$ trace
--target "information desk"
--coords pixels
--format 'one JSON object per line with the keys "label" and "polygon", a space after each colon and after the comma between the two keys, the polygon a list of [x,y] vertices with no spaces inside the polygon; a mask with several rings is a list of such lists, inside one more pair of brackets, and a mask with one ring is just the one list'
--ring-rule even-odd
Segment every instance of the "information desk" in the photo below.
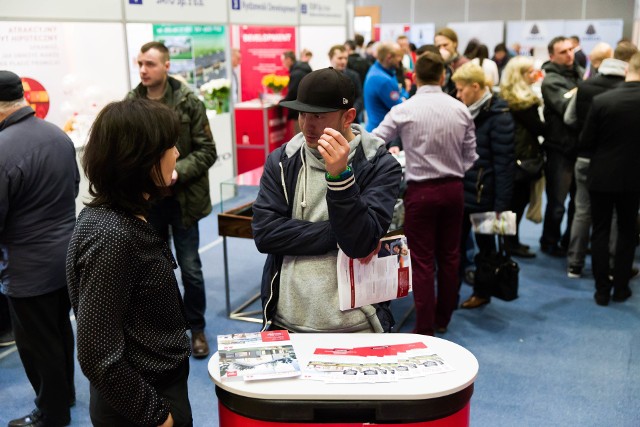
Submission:
{"label": "information desk", "polygon": [[296,378],[253,381],[221,382],[218,365],[218,353],[214,354],[208,364],[209,374],[215,384],[219,410],[219,426],[224,427],[241,427],[308,426],[321,425],[327,427],[372,425],[383,424],[388,426],[460,427],[469,425],[470,401],[479,366],[477,360],[471,352],[456,344],[439,338],[412,334],[290,334],[301,368],[305,366],[316,348],[350,348],[362,346],[378,346],[422,341],[455,369],[449,372],[385,383],[347,384],[334,384]]}

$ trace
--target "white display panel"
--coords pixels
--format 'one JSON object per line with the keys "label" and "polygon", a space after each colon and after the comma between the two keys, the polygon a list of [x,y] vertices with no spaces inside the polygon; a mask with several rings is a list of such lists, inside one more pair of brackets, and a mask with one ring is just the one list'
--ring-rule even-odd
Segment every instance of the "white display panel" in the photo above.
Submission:
{"label": "white display panel", "polygon": [[416,46],[418,48],[424,45],[430,44],[434,44],[435,28],[435,23],[421,23],[419,24],[413,24],[410,26],[409,37],[410,42],[414,43]]}
{"label": "white display panel", "polygon": [[229,22],[232,24],[250,24],[286,26],[298,24],[298,0],[230,0],[231,6],[229,10]]}
{"label": "white display panel", "polygon": [[22,77],[33,79],[44,87],[40,96],[41,101],[48,100],[48,112],[45,119],[61,127],[74,118],[79,132],[73,139],[77,145],[82,144],[84,136],[96,113],[109,101],[122,99],[129,90],[125,59],[122,53],[125,45],[123,24],[117,23],[53,22],[42,22],[10,21],[0,23],[0,40],[3,40],[0,56],[0,69],[10,70]]}
{"label": "white display panel", "polygon": [[308,62],[313,70],[329,67],[330,63],[328,55],[329,49],[334,45],[343,45],[347,37],[345,26],[301,26],[299,29],[299,42],[298,44],[299,50],[306,49],[310,50],[313,54],[312,59]]}
{"label": "white display panel", "polygon": [[374,32],[379,33],[374,36],[378,41],[385,42],[395,42],[398,36],[403,35],[409,36],[410,28],[410,24],[394,23],[386,23],[382,24],[376,24]]}
{"label": "white display panel", "polygon": [[561,20],[541,20],[537,21],[507,21],[507,27],[506,38],[508,47],[512,47],[515,42],[521,44],[521,51],[518,53],[528,53],[532,49],[536,51],[546,52],[546,48],[549,41],[553,38],[560,35],[564,35],[565,27],[565,21]]}
{"label": "white display panel", "polygon": [[21,19],[66,20],[77,20],[118,21],[122,20],[122,0],[102,0],[96,1],[78,0],[50,1],[36,0],[0,0],[0,13],[3,18]]}
{"label": "white display panel", "polygon": [[346,25],[346,4],[345,0],[300,0],[300,25]]}
{"label": "white display panel", "polygon": [[623,27],[624,23],[622,19],[615,20],[569,20],[565,21],[565,37],[576,35],[580,38],[580,44],[584,53],[588,55],[596,44],[602,42],[606,42],[614,48],[623,35]]}
{"label": "white display panel", "polygon": [[200,23],[204,21],[208,23],[226,23],[227,19],[227,0],[122,0],[124,4],[125,17],[127,21],[153,22],[189,23]]}
{"label": "white display panel", "polygon": [[456,22],[448,23],[447,26],[455,31],[458,37],[458,53],[463,54],[467,45],[470,40],[475,38],[488,47],[490,58],[493,54],[494,48],[498,43],[504,42],[504,21],[478,21],[476,22]]}

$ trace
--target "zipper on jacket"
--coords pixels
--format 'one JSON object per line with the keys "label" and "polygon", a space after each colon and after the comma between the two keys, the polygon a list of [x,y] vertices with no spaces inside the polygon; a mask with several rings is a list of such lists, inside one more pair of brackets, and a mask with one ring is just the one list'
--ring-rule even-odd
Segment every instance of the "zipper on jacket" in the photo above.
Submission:
{"label": "zipper on jacket", "polygon": [[483,168],[479,168],[478,175],[476,185],[476,202],[479,204],[481,201],[482,192],[484,187],[484,184],[480,181],[482,181],[482,177],[484,170]]}
{"label": "zipper on jacket", "polygon": [[274,282],[278,275],[278,272],[276,272],[273,277],[270,284],[270,292],[269,297],[264,306],[263,313],[262,312],[263,320],[263,325],[262,332],[266,331],[268,322],[267,315],[267,310],[270,302],[273,296],[273,286]]}

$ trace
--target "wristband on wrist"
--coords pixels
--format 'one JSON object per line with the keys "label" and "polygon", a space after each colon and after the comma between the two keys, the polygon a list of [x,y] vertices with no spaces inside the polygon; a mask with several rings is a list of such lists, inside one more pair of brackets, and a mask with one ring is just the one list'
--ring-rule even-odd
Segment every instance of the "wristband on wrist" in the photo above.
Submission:
{"label": "wristband on wrist", "polygon": [[334,181],[341,181],[347,178],[352,175],[352,170],[350,166],[347,166],[347,169],[338,175],[339,176],[330,175],[329,172],[326,172],[325,176],[327,180]]}

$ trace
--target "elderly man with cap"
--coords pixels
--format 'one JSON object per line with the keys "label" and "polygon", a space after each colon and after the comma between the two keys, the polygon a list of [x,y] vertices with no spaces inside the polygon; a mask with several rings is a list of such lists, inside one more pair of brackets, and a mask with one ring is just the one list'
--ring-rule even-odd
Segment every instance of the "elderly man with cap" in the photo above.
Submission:
{"label": "elderly man with cap", "polygon": [[0,170],[0,281],[2,292],[8,297],[10,312],[17,348],[27,376],[36,394],[35,403],[36,407],[29,415],[10,421],[8,426],[64,426],[70,423],[70,406],[75,403],[74,374],[74,339],[69,317],[70,303],[65,275],[65,264],[67,248],[75,223],[75,199],[78,193],[79,176],[73,143],[58,127],[34,116],[34,111],[25,101],[21,79],[10,71],[0,71]]}
{"label": "elderly man with cap", "polygon": [[268,254],[262,280],[263,328],[284,329],[296,332],[389,332],[394,322],[387,304],[369,305],[345,311],[339,309],[337,281],[337,256],[339,247],[348,257],[370,259],[379,250],[379,240],[387,232],[399,190],[402,173],[400,165],[386,150],[384,141],[371,135],[355,122],[354,88],[350,79],[332,67],[312,72],[303,78],[299,87],[296,100],[287,102],[285,107],[298,111],[301,131],[287,143],[270,154],[265,165],[258,195],[253,207],[253,233],[257,249]]}

